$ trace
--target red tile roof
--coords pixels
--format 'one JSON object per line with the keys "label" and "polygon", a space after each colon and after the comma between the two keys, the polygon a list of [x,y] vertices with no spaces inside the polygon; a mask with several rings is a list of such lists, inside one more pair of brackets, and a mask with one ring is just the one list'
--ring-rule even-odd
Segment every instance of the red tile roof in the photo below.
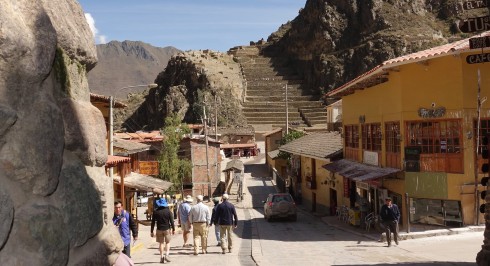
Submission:
{"label": "red tile roof", "polygon": [[113,166],[123,162],[130,162],[130,158],[128,157],[116,156],[112,155],[108,155],[107,161],[106,162],[106,166]]}
{"label": "red tile roof", "polygon": [[[339,87],[325,94],[328,97],[334,97],[343,96],[349,93],[348,89],[352,86],[360,82],[374,77],[378,77],[383,74],[386,70],[394,67],[411,63],[418,62],[434,58],[445,56],[449,54],[457,54],[470,51],[469,42],[470,37],[465,39],[461,40],[414,53],[387,60],[370,70]],[[490,30],[477,36],[474,36],[470,38],[478,37],[490,36]],[[490,50],[490,48],[485,48],[482,50]]]}
{"label": "red tile roof", "polygon": [[[109,96],[101,95],[93,93],[90,93],[90,101],[93,102],[100,102],[109,104],[110,98]],[[117,108],[123,108],[127,107],[127,105],[121,102],[114,99],[114,107]]]}

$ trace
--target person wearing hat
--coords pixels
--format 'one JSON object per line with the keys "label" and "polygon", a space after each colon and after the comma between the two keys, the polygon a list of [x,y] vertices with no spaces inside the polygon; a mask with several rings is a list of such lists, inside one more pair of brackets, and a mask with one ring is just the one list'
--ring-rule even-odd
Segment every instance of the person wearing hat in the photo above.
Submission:
{"label": "person wearing hat", "polygon": [[397,205],[392,203],[392,199],[389,197],[385,198],[385,203],[382,207],[380,211],[380,216],[385,229],[388,245],[389,248],[391,245],[391,232],[393,232],[393,237],[397,246],[398,244],[398,225],[400,217],[400,213],[399,209]]}
{"label": "person wearing hat", "polygon": [[[155,236],[153,232],[156,223],[157,227],[156,232],[156,240],[159,244],[160,258],[160,263],[170,262],[169,253],[170,249],[170,245],[171,235],[175,234],[175,229],[173,215],[170,211],[166,199],[160,197],[155,203],[157,207],[153,214],[151,224],[151,237]],[[169,231],[171,227],[172,231]],[[163,253],[165,249],[165,254]]]}
{"label": "person wearing hat", "polygon": [[194,244],[194,255],[198,255],[199,245],[199,239],[202,247],[202,254],[207,254],[207,243],[208,227],[211,223],[211,214],[208,206],[203,203],[203,196],[199,194],[196,198],[198,203],[192,207],[189,216],[189,220],[191,224],[191,228],[193,228]]}
{"label": "person wearing hat", "polygon": [[217,224],[215,220],[216,214],[216,210],[220,202],[220,198],[218,197],[214,197],[213,200],[214,206],[212,211],[211,220],[211,225],[212,223],[215,227],[215,235],[218,243],[217,246],[221,246],[220,232],[220,228],[219,224]]}
{"label": "person wearing hat", "polygon": [[131,249],[130,245],[131,243],[131,231],[135,242],[138,238],[138,230],[137,225],[130,213],[123,209],[121,200],[114,203],[114,210],[113,223],[117,228],[120,234],[124,244],[124,248],[122,252],[130,258],[131,257],[130,253]]}
{"label": "person wearing hat", "polygon": [[236,229],[238,220],[236,211],[234,205],[228,202],[229,196],[228,194],[223,194],[222,197],[223,203],[219,204],[216,210],[216,215],[213,222],[219,224],[220,228],[221,246],[222,250],[222,254],[225,254],[226,247],[225,243],[227,242],[228,248],[228,252],[231,253],[233,244],[232,239],[232,228]]}
{"label": "person wearing hat", "polygon": [[183,247],[187,247],[188,237],[190,232],[190,228],[191,226],[189,222],[189,215],[191,208],[191,204],[193,200],[191,196],[187,195],[184,199],[183,203],[179,205],[178,214],[180,225],[182,229],[183,233],[183,238],[184,242]]}

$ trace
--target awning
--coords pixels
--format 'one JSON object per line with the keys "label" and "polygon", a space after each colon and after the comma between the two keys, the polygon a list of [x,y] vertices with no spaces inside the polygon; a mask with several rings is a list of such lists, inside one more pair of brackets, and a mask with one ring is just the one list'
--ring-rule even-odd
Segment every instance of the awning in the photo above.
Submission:
{"label": "awning", "polygon": [[221,144],[220,148],[222,149],[237,148],[254,148],[258,145],[255,143],[245,143],[241,144]]}
{"label": "awning", "polygon": [[[172,185],[172,183],[161,179],[150,176],[132,172],[132,173],[124,177],[124,186],[134,188],[143,191],[151,192],[159,194],[162,194],[169,189]],[[114,182],[120,184],[120,176],[113,176]]]}
{"label": "awning", "polygon": [[402,171],[401,169],[391,168],[383,168],[356,162],[344,159],[321,166],[331,172],[333,172],[345,177],[351,179],[355,181],[365,181],[378,178],[387,176],[391,174],[397,173]]}
{"label": "awning", "polygon": [[280,151],[278,149],[270,152],[268,152],[268,156],[272,159],[274,159],[278,157]]}

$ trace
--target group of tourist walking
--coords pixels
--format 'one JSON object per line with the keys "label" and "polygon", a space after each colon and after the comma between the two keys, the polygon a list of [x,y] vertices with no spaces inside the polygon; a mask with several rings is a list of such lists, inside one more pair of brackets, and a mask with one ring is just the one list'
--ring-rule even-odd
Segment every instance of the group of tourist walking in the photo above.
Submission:
{"label": "group of tourist walking", "polygon": [[[210,227],[214,225],[214,229],[218,246],[222,248],[222,254],[231,253],[233,248],[233,229],[237,228],[238,220],[237,214],[234,205],[230,203],[228,194],[223,194],[221,198],[217,197],[213,198],[214,206],[211,212],[210,207],[203,203],[203,196],[199,194],[196,198],[197,203],[192,206],[193,200],[192,196],[188,195],[184,198],[182,203],[178,204],[174,202],[174,210],[177,209],[177,213],[170,211],[168,201],[164,198],[159,198],[154,201],[155,209],[152,216],[150,233],[152,237],[156,237],[156,241],[159,245],[160,263],[171,262],[170,251],[170,243],[176,227],[175,218],[177,218],[182,231],[183,241],[183,248],[193,247],[194,250],[193,255],[208,254],[208,232]],[[133,218],[127,211],[123,210],[121,202],[115,202],[115,208],[113,220],[115,226],[117,226],[124,243],[124,250],[120,257],[125,260],[120,263],[114,265],[133,265],[130,261],[131,232],[135,241],[138,237],[137,227]],[[189,238],[191,231],[193,236],[193,244],[188,244]]]}

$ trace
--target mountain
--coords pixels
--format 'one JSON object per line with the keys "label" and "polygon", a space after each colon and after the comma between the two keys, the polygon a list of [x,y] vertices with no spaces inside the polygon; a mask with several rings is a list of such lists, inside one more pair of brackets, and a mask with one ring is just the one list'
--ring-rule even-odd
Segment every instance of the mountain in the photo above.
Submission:
{"label": "mountain", "polygon": [[[228,53],[232,62],[224,56],[211,53],[202,56],[208,59],[195,58],[191,51],[174,58],[169,63],[169,67],[160,73],[156,81],[159,86],[149,91],[143,103],[126,123],[136,121],[140,128],[154,129],[159,128],[167,115],[177,111],[187,123],[198,123],[202,116],[202,106],[206,105],[212,111],[211,100],[216,94],[222,105],[227,107],[225,114],[218,113],[218,118],[223,125],[241,124],[249,119],[243,116],[246,105],[252,101],[259,102],[272,113],[272,100],[281,101],[282,93],[272,88],[281,88],[286,81],[298,83],[302,93],[299,99],[309,96],[319,95],[316,101],[333,100],[319,98],[325,93],[340,86],[375,67],[386,60],[444,44],[471,36],[458,30],[458,22],[464,18],[486,16],[487,9],[464,11],[459,0],[308,0],[295,19],[282,25],[277,31],[271,34],[267,41],[251,42],[250,46],[233,47]],[[228,81],[235,80],[229,84],[242,83],[243,87],[231,86],[225,87],[211,80],[216,76],[215,71],[208,71],[210,63],[219,62],[222,70],[216,72]],[[237,68],[241,68],[241,73],[231,75],[226,73]],[[208,102],[203,104],[205,94]],[[240,55],[235,51],[242,51]]]}
{"label": "mountain", "polygon": [[164,70],[170,58],[181,51],[173,47],[155,47],[149,44],[138,41],[112,41],[106,44],[101,44],[97,45],[98,64],[88,73],[88,79],[91,92],[106,95],[112,95],[120,99],[125,100],[129,92],[141,92],[148,88],[143,87],[122,89],[121,88],[129,86],[154,83],[155,79],[159,73]]}

